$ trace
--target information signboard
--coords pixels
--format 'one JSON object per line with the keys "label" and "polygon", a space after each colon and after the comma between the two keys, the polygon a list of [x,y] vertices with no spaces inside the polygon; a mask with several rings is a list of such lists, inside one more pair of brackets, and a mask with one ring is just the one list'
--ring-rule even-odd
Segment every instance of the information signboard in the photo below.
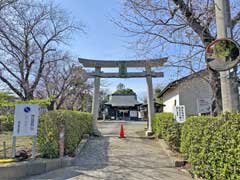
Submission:
{"label": "information signboard", "polygon": [[17,104],[15,107],[14,126],[13,136],[36,136],[37,134],[38,121],[39,113],[39,105],[27,104]]}
{"label": "information signboard", "polygon": [[197,101],[198,112],[199,114],[210,113],[211,111],[211,102],[210,98],[198,98]]}
{"label": "information signboard", "polygon": [[181,123],[185,122],[186,118],[185,107],[184,105],[178,105],[180,106],[175,106],[174,115],[177,122]]}
{"label": "information signboard", "polygon": [[130,117],[138,117],[138,112],[136,111],[130,111]]}

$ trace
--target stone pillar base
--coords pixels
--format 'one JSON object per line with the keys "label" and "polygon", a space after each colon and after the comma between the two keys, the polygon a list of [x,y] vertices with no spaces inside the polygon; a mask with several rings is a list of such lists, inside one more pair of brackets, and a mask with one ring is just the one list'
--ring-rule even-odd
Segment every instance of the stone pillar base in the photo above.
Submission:
{"label": "stone pillar base", "polygon": [[101,137],[102,135],[100,131],[98,129],[94,129],[92,133],[93,136]]}
{"label": "stone pillar base", "polygon": [[146,137],[147,135],[148,137],[153,135],[154,133],[152,131],[148,130],[145,132]]}

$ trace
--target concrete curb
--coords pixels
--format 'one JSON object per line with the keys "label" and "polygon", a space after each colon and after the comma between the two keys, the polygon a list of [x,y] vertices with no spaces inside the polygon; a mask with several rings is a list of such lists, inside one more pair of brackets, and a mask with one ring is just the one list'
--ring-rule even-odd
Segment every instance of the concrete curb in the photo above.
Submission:
{"label": "concrete curb", "polygon": [[89,140],[90,137],[89,134],[84,134],[82,139],[80,143],[75,151],[75,157],[77,157],[83,149]]}
{"label": "concrete curb", "polygon": [[73,165],[75,159],[83,149],[87,143],[89,139],[89,135],[84,135],[75,153],[76,157],[68,157],[52,159],[39,159],[21,162],[10,163],[0,164],[0,179],[8,180],[12,180],[17,179],[26,178],[30,176],[38,175],[44,173],[61,168],[68,167]]}
{"label": "concrete curb", "polygon": [[[159,144],[161,145],[162,149],[167,155],[170,159],[171,162],[174,167],[175,167],[175,162],[177,161],[181,161],[183,160],[176,157],[175,156],[174,152],[171,151],[169,147],[163,139],[158,139]],[[189,175],[189,177],[190,177],[194,178],[193,177],[190,172],[185,169],[183,169],[181,168],[180,170],[185,173]]]}
{"label": "concrete curb", "polygon": [[174,158],[174,153],[171,151],[169,147],[163,139],[158,139],[158,141],[160,144],[163,150],[167,155],[170,159],[172,163],[173,166],[175,166],[175,161],[180,160],[178,159],[175,157]]}

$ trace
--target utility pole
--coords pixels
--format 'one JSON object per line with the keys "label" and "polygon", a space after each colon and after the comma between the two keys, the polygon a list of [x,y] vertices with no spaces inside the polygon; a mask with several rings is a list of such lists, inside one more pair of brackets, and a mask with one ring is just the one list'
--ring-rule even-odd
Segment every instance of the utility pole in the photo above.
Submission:
{"label": "utility pole", "polygon": [[[223,112],[227,112],[238,111],[239,109],[239,100],[238,85],[236,75],[236,68],[234,68],[234,69],[226,71],[220,71],[221,91]],[[230,5],[229,0],[215,0],[215,8],[216,18],[217,34],[217,38],[232,38],[232,26],[231,22]]]}

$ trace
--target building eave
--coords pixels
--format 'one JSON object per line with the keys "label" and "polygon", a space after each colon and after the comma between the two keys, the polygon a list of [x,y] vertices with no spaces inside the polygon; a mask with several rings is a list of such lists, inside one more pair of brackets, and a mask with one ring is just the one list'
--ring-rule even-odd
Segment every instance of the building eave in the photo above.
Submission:
{"label": "building eave", "polygon": [[192,74],[186,76],[180,79],[170,82],[162,91],[160,95],[160,97],[163,97],[164,94],[171,89],[175,88],[181,83],[192,78],[199,76],[201,74],[207,73],[207,71],[208,70],[205,69],[201,70]]}

